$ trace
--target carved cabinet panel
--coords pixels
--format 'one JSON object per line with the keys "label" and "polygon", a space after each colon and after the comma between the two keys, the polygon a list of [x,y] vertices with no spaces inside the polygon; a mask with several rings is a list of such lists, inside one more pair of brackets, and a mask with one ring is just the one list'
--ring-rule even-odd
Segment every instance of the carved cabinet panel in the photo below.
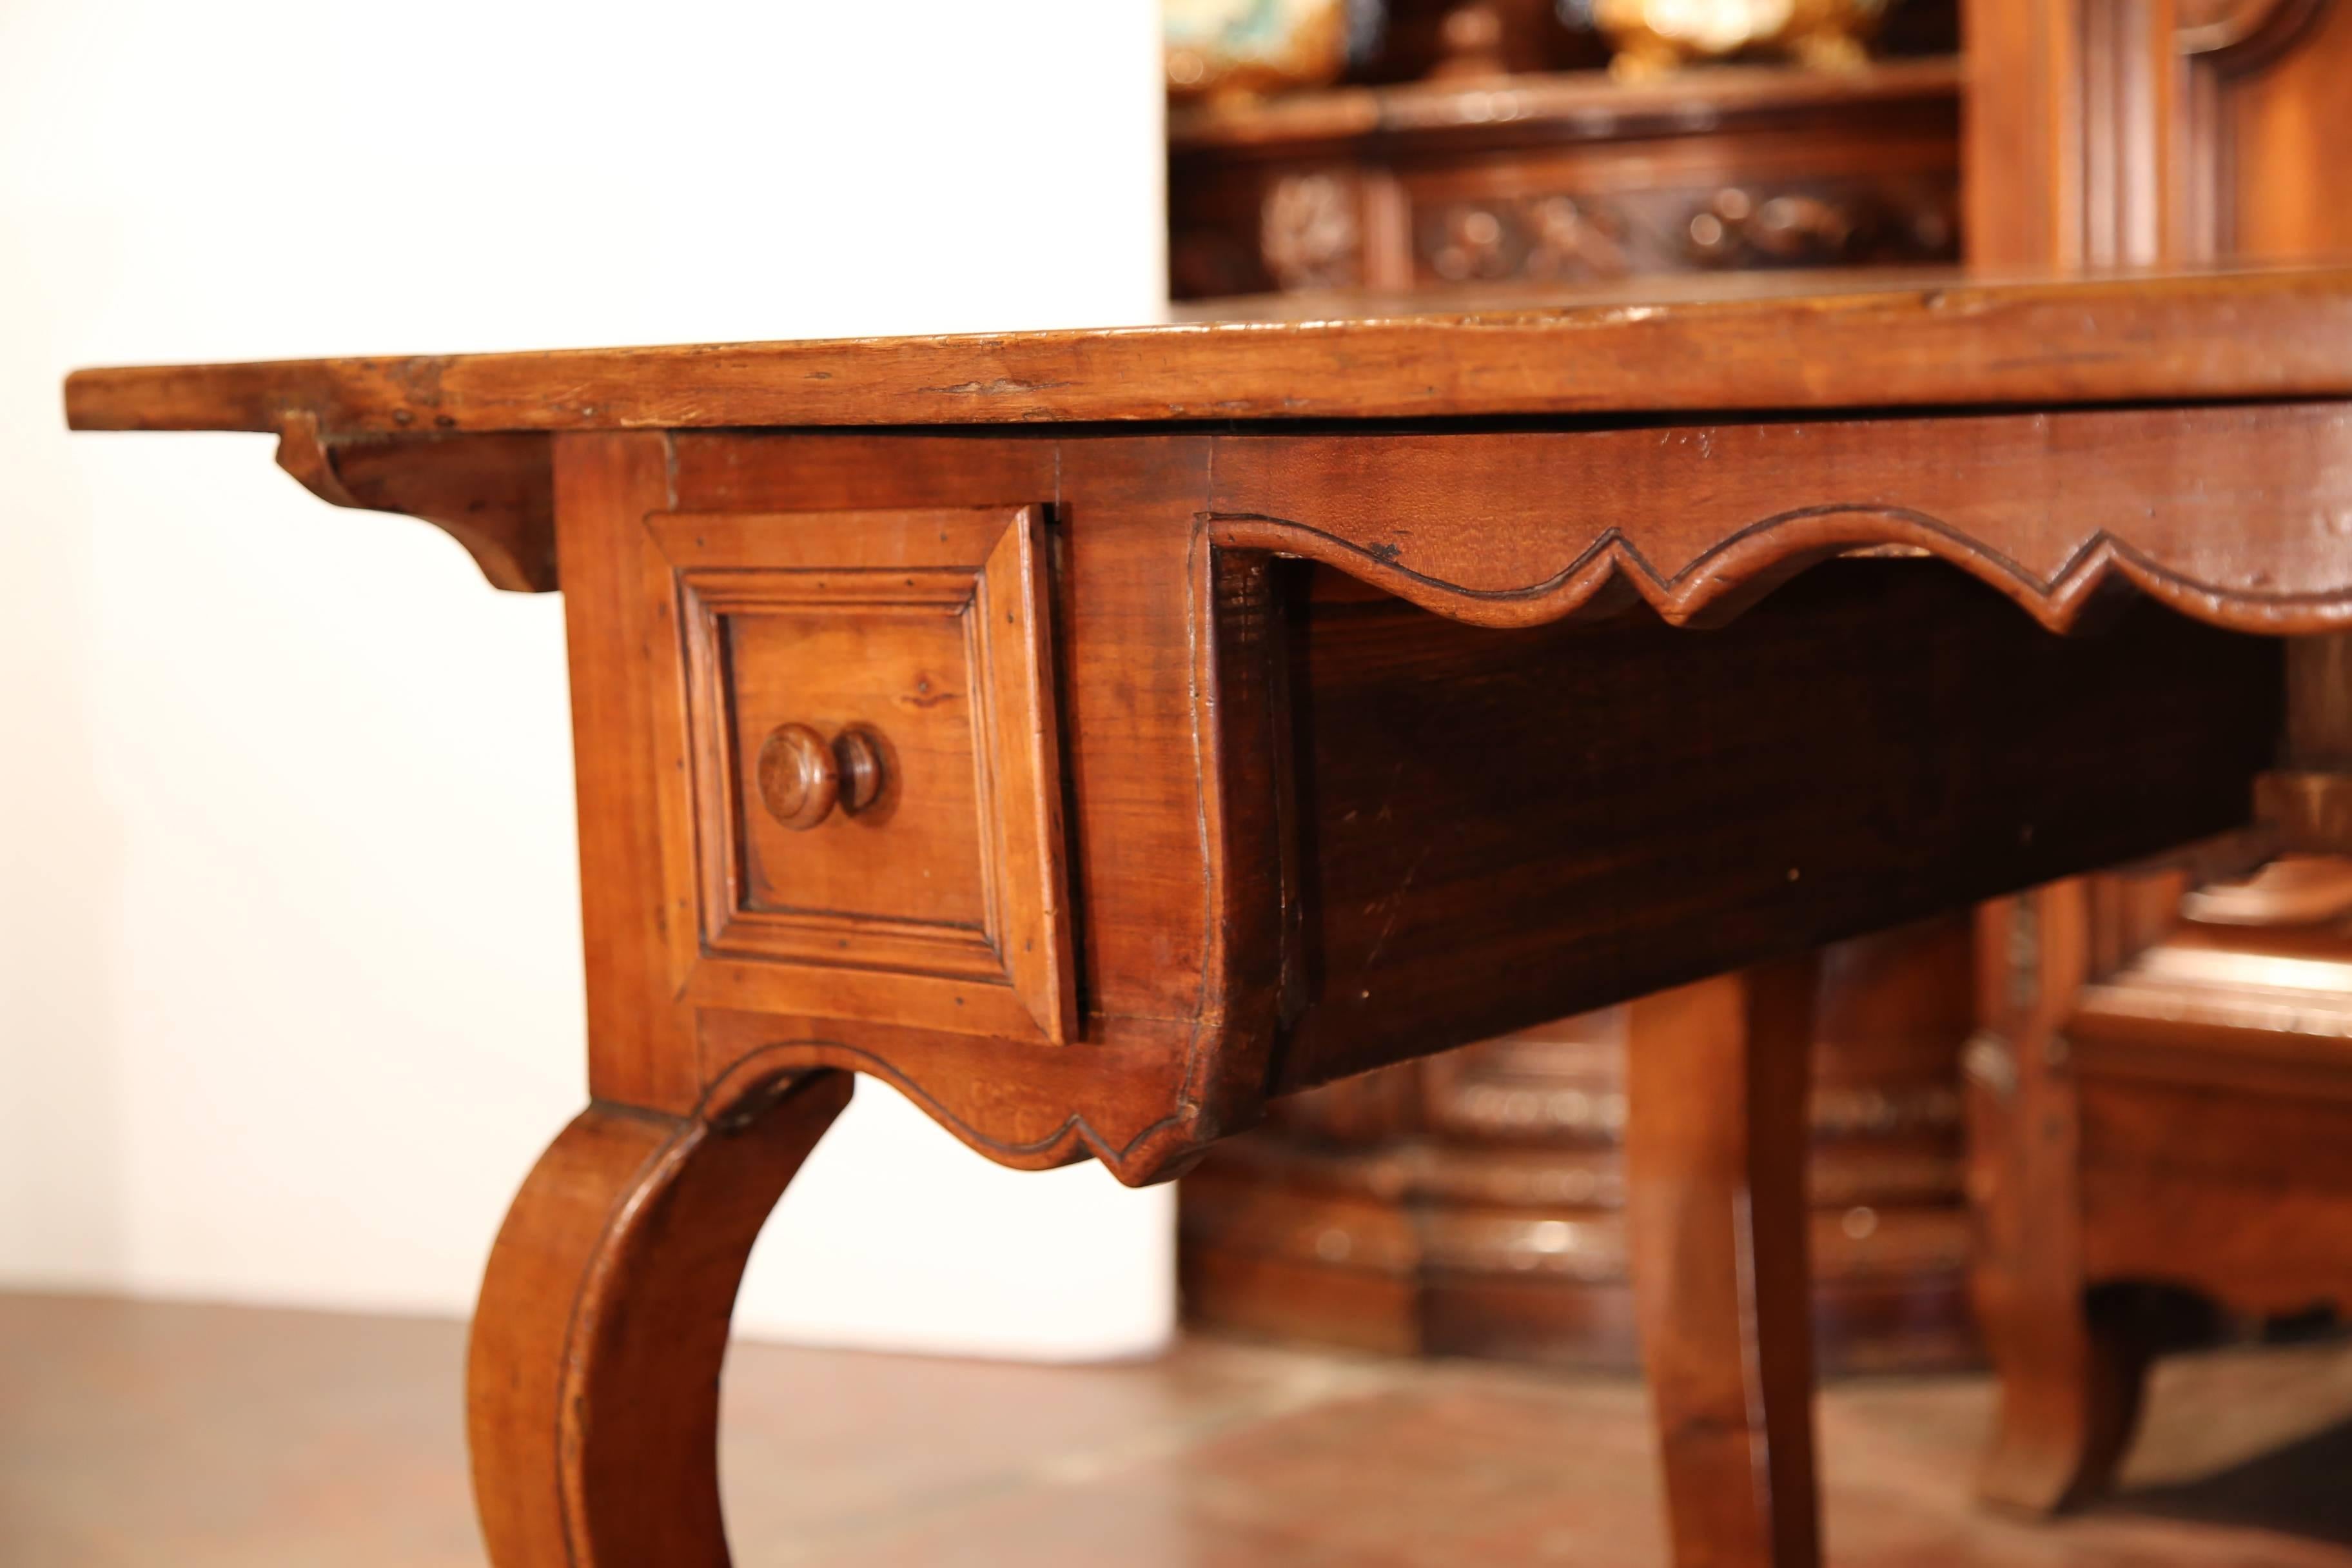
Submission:
{"label": "carved cabinet panel", "polygon": [[1855,77],[1754,68],[1720,68],[1637,89],[1581,74],[1356,89],[1253,105],[1182,109],[1171,122],[1171,284],[1179,298],[1352,288],[1431,289],[1508,283],[1588,282],[1670,272],[1948,262],[1958,249],[1958,70],[1948,60],[1885,64]]}
{"label": "carved cabinet panel", "polygon": [[1735,182],[1705,188],[1607,192],[1540,191],[1534,195],[1466,195],[1439,188],[1413,205],[1413,282],[1417,285],[1511,281],[1600,281],[1660,272],[1897,264],[1951,258],[1957,247],[1957,181],[1944,174]]}

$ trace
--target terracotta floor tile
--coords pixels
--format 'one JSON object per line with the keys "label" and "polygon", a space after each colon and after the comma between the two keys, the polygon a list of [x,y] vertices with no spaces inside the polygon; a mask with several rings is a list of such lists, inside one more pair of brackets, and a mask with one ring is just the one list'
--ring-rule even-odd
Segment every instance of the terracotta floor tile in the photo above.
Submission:
{"label": "terracotta floor tile", "polygon": [[[1645,1402],[1631,1383],[1464,1363],[1410,1363],[1195,1340],[1150,1364],[1053,1369],[744,1344],[731,1359],[722,1459],[740,1568],[1664,1568]],[[461,1324],[0,1294],[0,1563],[6,1567],[478,1568],[461,1443]],[[1969,1480],[1992,1403],[1981,1378],[1845,1384],[1825,1396],[1822,1418],[1832,1568],[2352,1568],[2352,1349],[2308,1346],[2180,1359],[2161,1369],[2121,1500],[2075,1521],[2043,1526],[1983,1515],[1969,1501]]]}
{"label": "terracotta floor tile", "polygon": [[176,1568],[475,1568],[481,1561],[461,1451],[462,1328],[445,1322],[0,1295],[0,1563],[14,1568],[150,1568],[167,1562]]}

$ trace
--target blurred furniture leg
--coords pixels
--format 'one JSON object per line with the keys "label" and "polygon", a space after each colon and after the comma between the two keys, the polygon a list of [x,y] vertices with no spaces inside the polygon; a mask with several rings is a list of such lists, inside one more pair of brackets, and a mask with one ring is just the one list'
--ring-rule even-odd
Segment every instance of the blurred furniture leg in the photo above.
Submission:
{"label": "blurred furniture leg", "polygon": [[2088,880],[2078,879],[1987,905],[1980,914],[1981,1017],[1986,1025],[1969,1052],[1971,1192],[1983,1215],[1975,1284],[1979,1319],[2001,1385],[1999,1424],[1979,1485],[1986,1501],[2037,1513],[2067,1507],[2107,1486],[2128,1442],[2139,1405],[2147,1362],[2111,1314],[2092,1315],[2084,1275],[2077,1114],[2058,1026],[2088,973],[2090,935]]}
{"label": "blurred furniture leg", "polygon": [[1983,1029],[1969,1048],[1971,1196],[1981,1215],[1977,1302],[2001,1391],[2001,1416],[1979,1485],[1987,1502],[2043,1514],[2081,1505],[2108,1489],[2129,1442],[2146,1372],[2155,1355],[2352,1302],[2352,862],[2291,857],[2244,881],[2196,885],[2185,870],[2121,871],[2074,879],[1986,906],[1981,918]]}
{"label": "blurred furniture leg", "polygon": [[1811,1409],[1812,1390],[1805,1177],[1808,1071],[1817,959],[1809,954],[1663,992],[1631,1004],[1629,1025],[1628,1220],[1637,1312],[1661,1447],[1675,1560],[1680,1568],[1809,1568],[1820,1561]]}
{"label": "blurred furniture leg", "polygon": [[[1180,1277],[1189,1321],[1280,1339],[1401,1355],[1464,1355],[1591,1369],[1639,1372],[1624,1224],[1625,1006],[1588,1013],[1287,1096],[1271,1107],[1268,1125],[1219,1143],[1180,1184]],[[1946,1371],[1981,1363],[1968,1294],[1970,1222],[1961,1171],[1960,1055],[1976,1024],[1972,919],[1963,912],[1835,942],[1822,951],[1814,1013],[1809,1152],[1813,1341],[1819,1373]]]}
{"label": "blurred furniture leg", "polygon": [[468,1366],[468,1416],[476,1495],[490,1559],[499,1568],[724,1568],[729,1561],[717,1478],[719,1387],[733,1301],[748,1254],[775,1201],[850,1096],[851,1074],[824,1068],[730,1089],[723,1084],[693,1115],[675,1117],[600,1102],[581,1113],[539,1161],[510,1210],[489,1260],[473,1332]]}

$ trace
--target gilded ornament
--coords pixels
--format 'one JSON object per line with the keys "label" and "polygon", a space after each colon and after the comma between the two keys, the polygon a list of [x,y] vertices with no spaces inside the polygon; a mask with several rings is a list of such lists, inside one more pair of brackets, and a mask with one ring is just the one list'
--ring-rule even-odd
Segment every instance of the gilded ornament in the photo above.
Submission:
{"label": "gilded ornament", "polygon": [[1874,35],[1893,0],[1590,0],[1591,18],[1615,48],[1611,70],[1622,79],[1650,79],[1695,63],[1764,49],[1786,54],[1812,68],[1852,71],[1867,66],[1866,42]]}

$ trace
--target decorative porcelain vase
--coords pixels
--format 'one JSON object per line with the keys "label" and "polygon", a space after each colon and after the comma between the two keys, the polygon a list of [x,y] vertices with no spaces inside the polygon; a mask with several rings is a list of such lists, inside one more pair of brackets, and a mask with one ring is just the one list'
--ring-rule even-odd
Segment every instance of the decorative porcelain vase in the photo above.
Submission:
{"label": "decorative porcelain vase", "polygon": [[1591,18],[1616,50],[1611,69],[1622,79],[1644,79],[1670,72],[1696,61],[1718,59],[1751,50],[1770,49],[1787,52],[1810,68],[1841,70],[1857,70],[1868,63],[1865,47],[1894,0],[1589,0]]}

